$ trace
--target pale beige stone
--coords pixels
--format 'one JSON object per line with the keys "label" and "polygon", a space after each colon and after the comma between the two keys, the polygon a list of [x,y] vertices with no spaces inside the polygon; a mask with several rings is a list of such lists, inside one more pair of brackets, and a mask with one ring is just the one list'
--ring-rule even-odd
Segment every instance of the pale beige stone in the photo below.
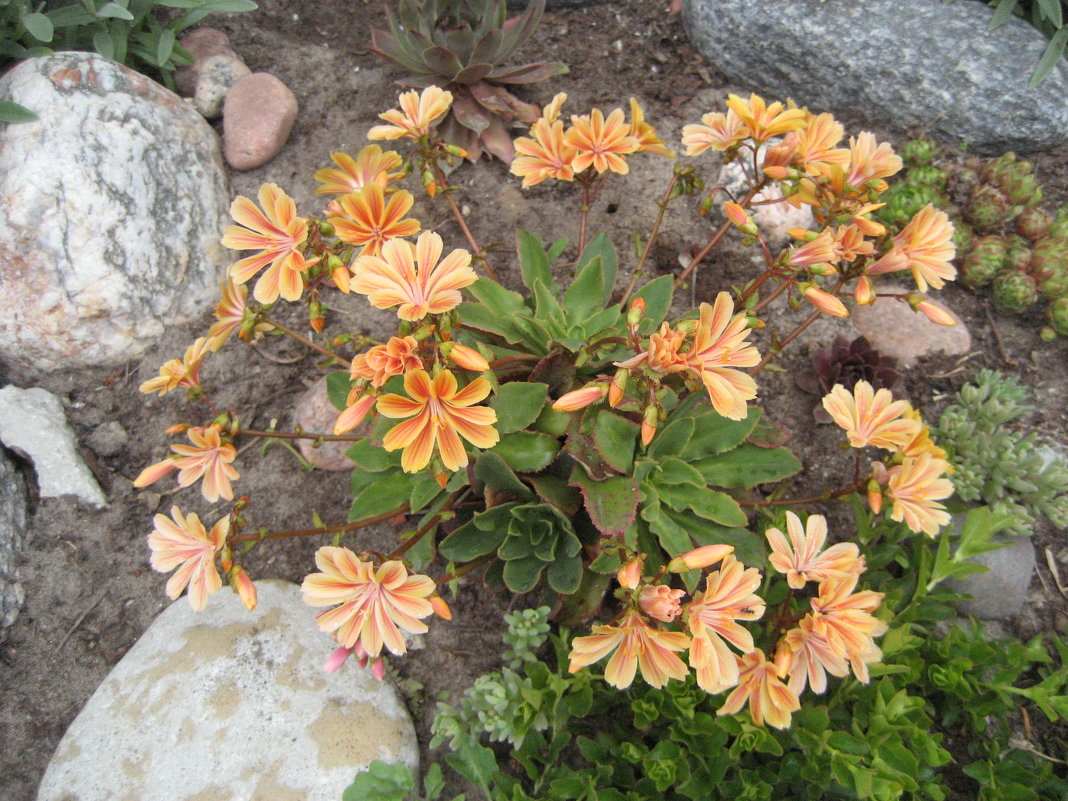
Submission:
{"label": "pale beige stone", "polygon": [[[311,386],[298,400],[295,405],[293,414],[294,424],[308,433],[332,434],[335,423],[340,412],[328,399],[325,376]],[[314,440],[298,440],[298,447],[301,454],[309,463],[322,470],[333,471],[352,470],[356,465],[346,455],[346,451],[352,446],[352,442],[334,442],[324,441],[317,448]],[[348,432],[353,436],[359,435],[360,431]]]}
{"label": "pale beige stone", "polygon": [[[885,355],[897,358],[903,366],[913,366],[919,358],[936,353],[951,355],[962,355],[971,351],[971,335],[962,319],[948,308],[936,291],[930,294],[931,301],[946,309],[957,323],[953,326],[943,326],[930,322],[921,312],[914,312],[908,304],[893,298],[880,298],[874,305],[853,307],[851,318],[857,331],[868,339],[872,346]],[[878,293],[900,293],[915,292],[915,288],[879,282],[876,287]]]}
{"label": "pale beige stone", "polygon": [[268,162],[281,151],[296,119],[298,103],[291,90],[278,78],[268,73],[252,73],[239,81],[229,90],[223,107],[224,155],[228,164],[235,169],[242,170],[252,169]]}

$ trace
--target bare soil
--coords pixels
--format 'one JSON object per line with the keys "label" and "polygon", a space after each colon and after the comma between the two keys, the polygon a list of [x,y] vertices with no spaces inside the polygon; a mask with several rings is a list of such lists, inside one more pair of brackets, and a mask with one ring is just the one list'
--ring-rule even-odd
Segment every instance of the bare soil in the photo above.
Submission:
{"label": "bare soil", "polygon": [[[28,599],[20,617],[0,643],[0,795],[11,801],[30,800],[57,742],[91,693],[166,604],[164,577],[148,568],[146,540],[153,514],[176,503],[215,519],[195,489],[175,494],[170,479],[140,493],[130,483],[144,466],[163,457],[170,441],[162,428],[201,413],[173,398],[141,397],[136,388],[208,326],[208,314],[199,325],[171,329],[143,360],[115,369],[54,374],[39,383],[68,403],[68,417],[110,502],[98,511],[69,498],[36,500],[20,568]],[[225,31],[253,71],[271,71],[293,89],[301,105],[300,115],[284,152],[263,168],[230,175],[235,194],[254,196],[261,182],[276,182],[296,198],[302,214],[317,214],[322,208],[311,173],[329,164],[330,152],[359,150],[378,113],[395,106],[400,73],[365,51],[371,26],[384,27],[384,10],[369,0],[264,0],[255,14],[208,20]],[[570,76],[519,92],[526,101],[545,104],[557,90],[571,95],[564,112],[623,106],[634,95],[665,140],[677,143],[682,125],[721,105],[732,87],[692,50],[666,0],[632,0],[546,14],[535,40],[519,55],[567,62]],[[981,366],[1012,372],[1030,387],[1037,408],[1029,421],[1049,438],[1068,443],[1068,343],[1038,340],[1039,317],[1010,318],[992,313],[987,300],[953,286],[940,298],[967,321],[974,351],[963,358],[933,357],[906,372],[906,393],[929,420],[935,417],[958,387]],[[434,624],[423,649],[393,663],[406,691],[424,748],[437,695],[462,691],[477,675],[498,665],[502,613],[510,603],[533,603],[488,594],[471,580],[453,603],[454,622]],[[293,401],[318,372],[316,361],[290,342],[272,339],[255,351],[235,343],[207,362],[203,375],[218,405],[242,408],[245,425],[262,429],[274,418],[288,425]],[[501,163],[482,161],[454,173],[478,239],[510,246],[516,225],[550,238],[574,237],[578,200],[573,187],[547,184],[523,192]],[[307,527],[314,509],[328,522],[344,521],[350,501],[347,474],[302,470],[287,449],[271,446],[260,460],[249,450],[237,461],[243,475],[236,490],[252,497],[251,520],[274,529]],[[790,445],[807,465],[796,486],[806,492],[839,485],[845,458],[829,433],[811,420],[812,397],[795,388],[792,375],[807,365],[810,348],[852,333],[847,321],[822,320],[780,360],[785,372],[763,374],[759,390],[767,414],[791,431]],[[611,181],[590,216],[592,230],[606,230],[620,250],[623,264],[633,266],[632,233],[649,231],[672,163],[644,156],[632,159],[632,175]],[[1022,637],[1040,631],[1068,632],[1066,606],[1044,561],[1047,546],[1068,575],[1065,535],[1044,526],[1036,531],[1039,566],[1030,609],[1012,624]],[[714,223],[683,202],[673,205],[652,270],[678,273],[678,255],[705,241]],[[755,275],[749,253],[730,241],[698,273],[690,296],[682,292],[679,308]],[[299,580],[313,568],[314,537],[260,549],[247,563],[253,577]],[[332,303],[331,329],[388,336],[392,317],[350,297]],[[1052,207],[1068,200],[1068,147],[1032,156]],[[444,203],[419,202],[415,215],[454,247],[466,246]],[[89,449],[94,431],[117,422],[129,437],[121,447]],[[396,530],[384,525],[359,536],[360,547],[386,549]],[[505,283],[518,289],[518,278],[505,253],[497,259]],[[788,331],[795,314],[777,307],[774,328]],[[698,167],[711,179],[718,165],[707,158]],[[854,133],[848,110],[832,109]],[[286,318],[295,328],[302,325],[297,308]]]}

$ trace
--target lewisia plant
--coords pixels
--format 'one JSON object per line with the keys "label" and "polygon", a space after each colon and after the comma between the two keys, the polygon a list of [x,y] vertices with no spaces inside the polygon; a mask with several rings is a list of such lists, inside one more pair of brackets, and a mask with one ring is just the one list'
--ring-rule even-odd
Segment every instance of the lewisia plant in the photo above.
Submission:
{"label": "lewisia plant", "polygon": [[[579,185],[575,246],[518,230],[513,272],[526,294],[502,286],[492,263],[501,255],[481,246],[445,175],[465,155],[436,132],[454,100],[449,92],[433,87],[405,94],[368,136],[409,146],[407,155],[373,144],[315,173],[327,207],[305,218],[282,188],[266,183],[256,200],[238,197],[223,243],[242,252],[229,271],[211,330],[140,388],[162,394],[179,389],[208,408],[203,420],[166,429],[189,439],[135,479],[145,487],[176,471],[180,487],[198,484],[206,502],[228,504],[209,528],[194,514],[157,515],[150,541],[153,568],[175,572],[166,589],[201,608],[226,579],[247,605],[255,606],[255,587],[243,562],[264,542],[299,536],[328,537],[302,590],[337,649],[325,667],[337,670],[350,655],[382,677],[385,654],[405,654],[408,636],[424,633],[430,616],[452,618],[440,589],[477,570],[486,587],[524,594],[537,588],[557,601],[557,621],[593,629],[571,642],[571,671],[603,666],[605,681],[621,689],[640,679],[655,687],[690,677],[709,694],[725,694],[719,714],[732,714],[747,706],[755,724],[787,727],[803,692],[825,693],[829,676],[867,681],[886,624],[879,593],[861,588],[866,559],[850,536],[831,542],[824,516],[785,510],[852,498],[894,530],[935,535],[946,524],[950,466],[911,404],[865,384],[833,388],[822,403],[856,452],[854,479],[841,488],[795,497],[770,487],[803,469],[757,405],[759,373],[820,315],[847,316],[855,303],[903,302],[940,323],[949,319],[923,292],[954,278],[952,228],[941,211],[925,208],[892,239],[871,215],[901,159],[867,132],[848,139],[832,116],[758,98],[729,97],[725,112],[711,112],[683,130],[682,147],[690,157],[716,151],[742,162],[751,184],[744,195],[720,197],[720,187],[699,201],[703,211],[721,202],[726,219],[678,276],[645,277],[645,268],[670,202],[704,192],[697,163],[675,166],[655,223],[632,263],[623,264],[605,234],[588,234],[590,207],[609,179],[625,176],[634,157],[675,158],[634,99],[628,107],[562,116],[566,95],[558,94],[516,142],[511,171],[528,187],[550,180]],[[202,361],[235,339],[247,344],[269,335],[288,336],[319,355],[337,417],[331,432],[246,429],[237,410],[217,408],[200,378]],[[251,519],[251,499],[234,495],[243,442],[303,440],[348,442],[353,498],[348,520],[305,530],[272,531]],[[674,315],[674,292],[731,230],[764,253],[766,267],[743,286],[721,291]],[[784,203],[811,206],[818,230],[792,231],[794,244],[772,253],[750,212],[754,197],[773,183],[782,186]],[[354,294],[394,316],[395,328],[379,341],[347,330],[326,315],[326,292]],[[459,248],[412,216],[414,195],[399,185],[411,175],[434,202],[447,205],[464,240]],[[404,527],[401,543],[389,554],[359,548],[358,531],[387,523]],[[813,308],[796,329],[768,336],[779,299]],[[910,271],[917,292],[878,293],[882,274]],[[859,452],[869,448],[885,451],[863,471]],[[293,320],[296,305],[306,309],[306,326]]]}

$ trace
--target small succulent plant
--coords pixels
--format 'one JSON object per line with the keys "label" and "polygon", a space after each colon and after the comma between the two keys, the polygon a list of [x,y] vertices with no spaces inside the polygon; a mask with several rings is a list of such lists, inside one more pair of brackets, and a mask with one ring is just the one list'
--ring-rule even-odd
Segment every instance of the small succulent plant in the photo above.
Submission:
{"label": "small succulent plant", "polygon": [[920,167],[930,165],[939,151],[937,145],[933,140],[919,138],[905,142],[898,153],[908,167]]}
{"label": "small succulent plant", "polygon": [[965,253],[961,263],[961,282],[969,288],[974,289],[989,285],[1003,271],[1006,260],[1006,249],[1003,240],[997,236],[989,235],[975,239]]}
{"label": "small succulent plant", "polygon": [[992,297],[995,307],[1001,311],[1016,314],[1022,314],[1030,308],[1037,302],[1039,293],[1036,281],[1031,275],[1017,270],[1011,270],[998,276],[992,283]]}
{"label": "small succulent plant", "polygon": [[1046,237],[1053,222],[1053,216],[1042,208],[1034,207],[1024,211],[1016,218],[1016,226],[1019,233],[1027,239],[1033,242]]}
{"label": "small succulent plant", "polygon": [[946,408],[932,434],[947,453],[956,471],[950,477],[961,500],[986,503],[996,512],[1007,512],[1015,518],[1014,533],[1027,534],[1037,519],[1044,514],[1056,528],[1068,528],[1068,463],[1051,445],[1040,440],[1035,433],[1022,433],[1014,422],[1028,410],[1026,389],[1013,379],[994,371],[982,370],[960,390],[955,402]]}
{"label": "small succulent plant", "polygon": [[[801,390],[822,398],[838,383],[850,391],[861,380],[867,381],[875,389],[893,389],[902,377],[896,369],[898,360],[882,354],[862,335],[851,342],[839,335],[829,348],[815,350],[811,357],[812,367],[798,374],[795,380]],[[819,401],[813,409],[813,416],[818,422],[829,423],[833,420]]]}
{"label": "small succulent plant", "polygon": [[473,161],[485,150],[508,164],[515,155],[507,126],[515,119],[530,124],[540,116],[540,109],[515,98],[504,86],[533,83],[568,72],[564,63],[542,61],[512,67],[506,61],[533,35],[544,10],[545,0],[531,0],[522,15],[506,20],[506,0],[400,0],[396,19],[390,14],[390,32],[373,29],[371,50],[415,74],[403,84],[419,87],[435,84],[448,89],[454,96],[451,112],[438,127],[445,140],[464,149]]}
{"label": "small succulent plant", "polygon": [[1048,309],[1048,315],[1051,328],[1055,335],[1068,336],[1068,295],[1063,295],[1051,303]]}

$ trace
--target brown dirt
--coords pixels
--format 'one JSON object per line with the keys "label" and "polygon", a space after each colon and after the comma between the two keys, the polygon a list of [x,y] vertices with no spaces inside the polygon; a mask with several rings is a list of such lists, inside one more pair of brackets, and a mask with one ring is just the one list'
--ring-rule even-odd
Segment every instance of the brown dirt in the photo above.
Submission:
{"label": "brown dirt", "polygon": [[[170,330],[143,360],[115,369],[52,375],[40,384],[68,401],[68,417],[82,443],[101,425],[118,421],[129,435],[128,446],[110,457],[84,450],[109,498],[108,508],[96,511],[68,498],[37,501],[20,568],[28,601],[0,646],[0,793],[10,801],[30,800],[58,740],[93,690],[165,605],[164,577],[148,568],[145,541],[154,511],[167,511],[172,503],[212,516],[195,490],[170,498],[173,483],[167,479],[147,492],[135,492],[130,483],[143,466],[162,457],[169,441],[161,429],[179,420],[193,420],[194,410],[171,398],[143,398],[136,387],[203,330],[204,324]],[[234,192],[253,196],[262,182],[275,181],[295,197],[303,214],[321,210],[311,177],[336,150],[358,151],[377,113],[395,105],[399,74],[365,51],[371,25],[383,26],[381,5],[366,0],[264,0],[256,14],[209,20],[226,31],[253,71],[270,71],[287,83],[298,97],[302,111],[284,152],[265,167],[231,176]],[[666,140],[677,143],[682,124],[715,107],[732,90],[687,44],[678,18],[667,13],[668,0],[633,0],[548,14],[524,55],[569,62],[570,76],[526,90],[524,100],[544,104],[557,90],[569,92],[571,112],[622,105],[633,94]],[[1068,419],[1062,399],[1068,395],[1068,343],[1042,344],[1036,318],[989,317],[986,301],[952,286],[941,297],[968,322],[975,350],[965,359],[930,358],[907,373],[908,396],[930,419],[947,403],[947,396],[980,366],[1009,370],[1031,387],[1038,409],[1030,420],[1048,436],[1068,442]],[[504,598],[487,595],[473,582],[463,587],[454,605],[454,623],[433,625],[423,650],[395,663],[411,695],[417,730],[425,746],[436,695],[464,689],[477,674],[496,666]],[[551,238],[574,236],[576,200],[572,187],[546,185],[522,192],[499,163],[482,162],[454,173],[481,241],[509,243],[516,224]],[[256,466],[249,453],[241,458],[238,492],[252,496],[251,519],[272,528],[306,527],[314,508],[327,522],[344,520],[349,500],[346,474],[302,471],[285,448],[271,447]],[[275,417],[285,426],[293,400],[317,371],[314,358],[283,365],[244,347],[232,346],[208,361],[203,375],[219,406],[243,406],[245,424],[263,427]],[[806,491],[836,484],[844,458],[825,431],[811,423],[812,398],[795,389],[791,374],[807,363],[807,350],[849,330],[847,323],[823,321],[782,359],[783,373],[764,373],[760,395],[769,415],[792,431],[791,445],[807,466],[797,485]],[[611,181],[592,213],[591,227],[608,231],[627,264],[635,263],[627,244],[633,231],[649,231],[671,164],[656,157],[634,158],[632,176]],[[683,202],[674,206],[653,269],[678,272],[677,253],[707,238],[711,224]],[[258,551],[247,564],[254,577],[299,580],[311,569],[316,542],[308,539]],[[693,292],[696,299],[710,299],[717,291],[753,275],[748,256],[734,243],[699,271]],[[1017,624],[1021,634],[1066,627],[1065,606],[1041,558],[1033,608]],[[387,336],[391,317],[346,297],[336,304],[335,328]],[[1034,157],[1048,196],[1056,205],[1068,199],[1067,148]],[[443,203],[419,203],[416,215],[456,247],[465,244]],[[360,547],[386,549],[392,531],[384,525],[359,538]],[[1036,546],[1060,552],[1065,540],[1047,527],[1036,532]],[[271,339],[261,350],[284,359],[299,352],[286,342]],[[519,284],[510,265],[504,272],[505,284]],[[707,178],[714,175],[715,164],[699,163]]]}

